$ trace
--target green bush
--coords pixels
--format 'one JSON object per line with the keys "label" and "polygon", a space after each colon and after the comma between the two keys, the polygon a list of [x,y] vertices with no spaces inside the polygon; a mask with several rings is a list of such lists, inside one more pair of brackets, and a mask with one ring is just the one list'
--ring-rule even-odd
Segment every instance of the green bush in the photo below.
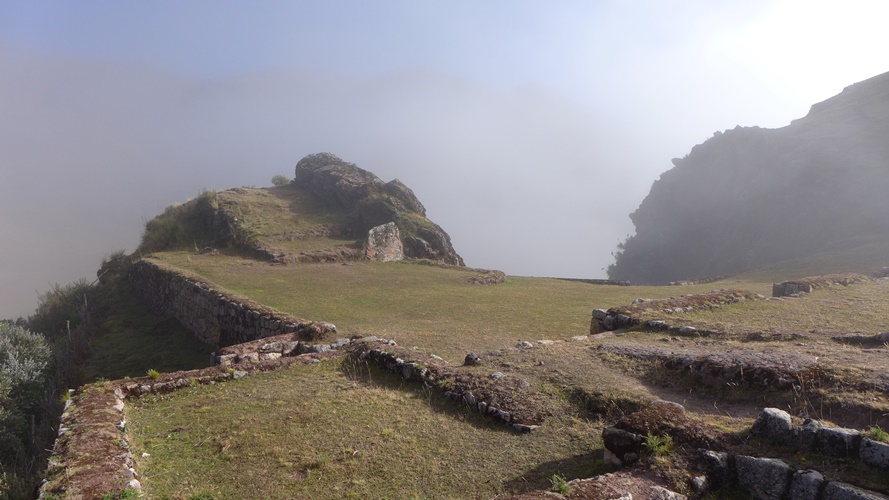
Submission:
{"label": "green bush", "polygon": [[16,489],[17,479],[14,473],[26,464],[33,451],[29,444],[32,440],[32,418],[38,421],[44,417],[41,413],[41,405],[48,381],[48,375],[52,358],[51,351],[44,337],[31,332],[20,326],[6,322],[0,322],[0,473],[3,477],[0,486],[0,498]]}
{"label": "green bush", "polygon": [[66,335],[69,330],[77,327],[80,323],[89,292],[91,292],[93,287],[86,279],[81,279],[66,285],[53,284],[49,290],[43,293],[39,294],[37,307],[34,313],[27,319],[27,328],[34,332],[38,332],[50,338],[54,338]]}
{"label": "green bush", "polygon": [[289,184],[291,181],[287,176],[283,175],[274,175],[271,181],[274,187],[275,186],[283,186]]}

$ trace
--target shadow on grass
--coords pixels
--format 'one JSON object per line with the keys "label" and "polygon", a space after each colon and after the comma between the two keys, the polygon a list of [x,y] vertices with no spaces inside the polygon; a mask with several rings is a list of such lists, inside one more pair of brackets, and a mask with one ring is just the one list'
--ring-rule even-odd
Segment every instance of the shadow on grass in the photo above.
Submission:
{"label": "shadow on grass", "polygon": [[424,386],[421,382],[415,381],[407,382],[397,375],[390,372],[371,363],[348,356],[342,359],[338,369],[351,380],[372,386],[402,392],[417,400],[425,401],[433,411],[441,413],[479,429],[518,435],[517,431],[495,419],[483,415],[463,404],[457,403],[443,396],[442,392]]}
{"label": "shadow on grass", "polygon": [[553,480],[554,476],[560,476],[567,481],[592,477],[609,472],[613,472],[615,468],[605,464],[603,460],[603,449],[596,449],[589,453],[546,462],[523,472],[519,475],[505,482],[504,486],[505,490],[517,493],[549,489],[553,486]]}

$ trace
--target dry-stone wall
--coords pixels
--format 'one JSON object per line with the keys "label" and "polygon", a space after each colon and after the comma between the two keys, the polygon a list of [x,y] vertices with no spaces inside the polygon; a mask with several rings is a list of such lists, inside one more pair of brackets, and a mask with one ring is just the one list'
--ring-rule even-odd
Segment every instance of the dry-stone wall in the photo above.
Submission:
{"label": "dry-stone wall", "polygon": [[846,274],[838,274],[810,277],[773,284],[772,293],[773,297],[797,296],[800,294],[810,293],[814,290],[834,286],[845,286],[872,281],[870,277],[860,274],[848,273]]}
{"label": "dry-stone wall", "polygon": [[[590,330],[591,334],[639,326],[643,323],[639,317],[647,311],[656,311],[671,315],[695,311],[716,309],[725,305],[764,298],[760,295],[742,290],[723,290],[714,290],[704,294],[687,295],[656,300],[640,298],[635,300],[630,306],[614,307],[607,310],[601,309],[593,309]],[[699,332],[695,329],[690,327],[681,327],[671,328],[663,321],[656,320],[647,322],[646,326],[650,328],[676,330],[676,333],[686,335],[693,334],[705,336],[709,332]],[[679,331],[685,328],[689,331]]]}
{"label": "dry-stone wall", "polygon": [[232,345],[280,334],[295,333],[306,339],[319,337],[329,331],[335,331],[335,326],[328,323],[316,323],[277,312],[249,301],[218,290],[210,283],[164,267],[145,258],[135,264],[128,277],[144,300],[158,313],[175,318],[201,340],[217,347]]}
{"label": "dry-stone wall", "polygon": [[[731,453],[726,451],[700,449],[696,467],[705,474],[691,479],[691,486],[699,495],[734,481],[755,499],[798,500],[823,499],[889,499],[886,495],[843,482],[831,480],[816,470],[796,470],[780,458],[765,458]],[[787,449],[802,453],[817,452],[841,461],[858,461],[877,470],[889,471],[889,445],[869,438],[856,430],[827,427],[810,418],[801,425],[794,426],[790,415],[779,409],[766,407],[752,426],[750,434],[774,445],[784,445]],[[622,428],[606,427],[603,431],[605,461],[620,466],[633,464],[643,453],[645,436]]]}

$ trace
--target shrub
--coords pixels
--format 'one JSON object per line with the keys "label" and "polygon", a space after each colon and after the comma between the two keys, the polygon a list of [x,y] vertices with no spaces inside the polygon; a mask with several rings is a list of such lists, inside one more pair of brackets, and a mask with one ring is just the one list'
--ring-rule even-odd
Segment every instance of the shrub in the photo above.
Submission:
{"label": "shrub", "polygon": [[148,370],[147,371],[147,376],[152,379],[155,380],[159,378],[160,374],[160,372],[154,369],[150,369]]}
{"label": "shrub", "polygon": [[289,184],[291,181],[291,179],[284,175],[279,174],[272,177],[271,183],[275,186],[283,186]]}

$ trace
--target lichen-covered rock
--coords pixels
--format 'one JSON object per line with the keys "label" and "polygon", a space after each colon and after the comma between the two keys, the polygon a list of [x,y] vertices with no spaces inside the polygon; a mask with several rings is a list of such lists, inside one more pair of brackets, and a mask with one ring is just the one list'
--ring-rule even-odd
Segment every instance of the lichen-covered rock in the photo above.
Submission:
{"label": "lichen-covered rock", "polygon": [[388,223],[369,229],[367,240],[365,255],[368,260],[374,260],[387,262],[403,260],[404,256],[403,247],[398,226],[393,222]]}
{"label": "lichen-covered rock", "polygon": [[817,433],[824,427],[819,421],[812,419],[806,419],[802,425],[794,428],[794,432],[797,438],[799,449],[803,451],[813,451],[817,445]]}
{"label": "lichen-covered rock", "polygon": [[738,483],[755,498],[766,500],[780,500],[788,489],[791,469],[788,464],[778,459],[758,458],[747,456],[739,456],[735,458]]}
{"label": "lichen-covered rock", "polygon": [[785,441],[790,437],[792,428],[792,423],[790,415],[785,411],[775,408],[765,408],[754,423],[751,429],[752,435],[766,439],[781,441]]}

